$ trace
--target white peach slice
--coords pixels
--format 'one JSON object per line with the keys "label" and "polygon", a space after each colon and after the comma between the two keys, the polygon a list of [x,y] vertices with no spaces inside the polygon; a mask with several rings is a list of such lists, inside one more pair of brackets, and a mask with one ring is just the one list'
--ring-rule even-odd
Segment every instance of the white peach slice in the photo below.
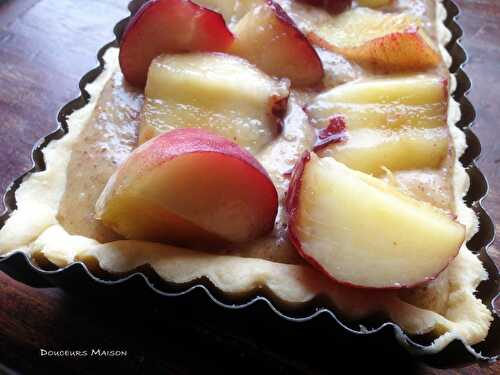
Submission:
{"label": "white peach slice", "polygon": [[135,86],[143,87],[146,82],[148,68],[152,60],[157,56],[163,53],[189,52],[198,51],[226,51],[233,41],[233,36],[227,27],[223,18],[220,14],[200,6],[189,0],[153,0],[145,3],[130,20],[121,38],[119,58],[121,69],[127,81]]}
{"label": "white peach slice", "polygon": [[226,22],[230,27],[242,18],[251,10],[257,6],[262,4],[266,0],[192,0],[196,3],[202,6],[210,9],[222,14]]}
{"label": "white peach slice", "polygon": [[352,0],[297,0],[304,3],[323,8],[332,14],[338,14],[342,12],[351,7],[352,3]]}
{"label": "white peach slice", "polygon": [[394,33],[369,41],[358,47],[346,48],[339,50],[346,58],[374,71],[382,73],[425,71],[437,67],[441,61],[441,57],[429,38],[422,29],[410,29],[402,32]]}
{"label": "white peach slice", "polygon": [[444,212],[427,203],[415,200],[401,193],[393,187],[374,177],[350,169],[331,158],[319,158],[314,155],[306,155],[294,171],[286,203],[289,220],[289,237],[294,246],[305,259],[335,281],[355,287],[394,289],[405,287],[413,287],[434,279],[456,256],[464,240],[465,228]]}
{"label": "white peach slice", "polygon": [[390,5],[391,4],[395,1],[393,0],[357,0],[358,5],[366,7],[374,8],[378,8]]}
{"label": "white peach slice", "polygon": [[[448,90],[447,81],[437,76],[418,75],[414,76],[357,81],[336,87],[316,97],[306,108],[312,123],[316,128],[321,129],[319,134],[329,131],[333,120],[341,118],[345,123],[346,131],[334,132],[333,136],[320,141],[316,149],[319,156],[331,156],[353,169],[379,176],[384,173],[383,166],[393,171],[440,167],[449,152],[449,132],[447,128],[447,110]],[[330,143],[329,138],[337,141]]]}
{"label": "white peach slice", "polygon": [[404,128],[430,128],[446,126],[448,94],[448,84],[446,80],[438,76],[427,76],[418,75],[405,77],[374,79],[352,82],[338,86],[317,96],[307,107],[307,111],[314,125],[320,127],[327,126],[331,118],[337,116],[344,116],[350,130],[363,128],[386,129],[398,130]]}
{"label": "white peach slice", "polygon": [[384,174],[383,166],[392,171],[423,169],[435,169],[440,167],[447,156],[450,149],[450,138],[447,128],[435,128],[433,129],[408,129],[397,132],[368,129],[361,129],[347,132],[347,140],[324,145],[316,152],[322,157],[331,157],[353,169],[376,176]]}
{"label": "white peach slice", "polygon": [[422,28],[420,20],[406,14],[391,14],[360,7],[333,17],[331,21],[322,25],[308,35],[309,39],[315,44],[323,48],[336,52],[368,69],[372,70],[378,73],[394,73],[401,72],[422,71],[437,67],[442,60],[439,53],[433,42]]}
{"label": "white peach slice", "polygon": [[274,76],[289,78],[294,86],[308,86],[318,84],[322,79],[324,73],[322,63],[318,55],[310,43],[294,22],[278,4],[271,0],[266,0],[263,4],[255,8],[245,15],[236,25],[234,31],[235,39],[230,49],[230,53],[243,57],[268,74]]}
{"label": "white peach slice", "polygon": [[202,128],[230,139],[255,154],[261,150],[280,133],[282,118],[286,112],[289,93],[289,81],[269,77],[240,57],[219,53],[194,53],[190,54],[168,54],[157,57],[150,66],[145,93],[146,99],[141,113],[140,124],[139,142],[142,143],[161,133],[180,128]]}
{"label": "white peach slice", "polygon": [[169,242],[180,245],[205,247],[223,242],[245,242],[256,238],[272,230],[279,205],[277,192],[267,173],[252,155],[227,139],[200,129],[179,129],[159,136],[137,148],[110,179],[96,204],[96,217],[126,238]]}

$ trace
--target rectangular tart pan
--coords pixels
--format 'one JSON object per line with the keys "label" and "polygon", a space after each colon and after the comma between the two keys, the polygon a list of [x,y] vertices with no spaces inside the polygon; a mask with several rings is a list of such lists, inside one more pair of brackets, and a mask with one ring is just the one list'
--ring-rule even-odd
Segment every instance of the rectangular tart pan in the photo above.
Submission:
{"label": "rectangular tart pan", "polygon": [[[227,330],[230,321],[230,336],[235,339],[235,352],[243,351],[254,360],[273,363],[294,373],[306,369],[289,358],[297,355],[296,342],[301,342],[300,359],[332,370],[331,351],[319,343],[331,342],[330,349],[335,349],[340,358],[369,345],[372,356],[377,354],[383,346],[385,355],[389,352],[397,358],[412,355],[424,354],[425,347],[433,341],[431,336],[408,337],[400,327],[379,317],[353,322],[328,308],[326,302],[319,297],[295,310],[271,300],[264,289],[236,298],[225,295],[211,284],[209,280],[202,279],[183,285],[168,283],[159,278],[149,267],[141,267],[131,274],[121,276],[111,275],[93,275],[83,263],[78,262],[61,269],[55,268],[43,268],[32,263],[24,253],[18,252],[0,258],[0,269],[12,277],[34,287],[58,286],[74,294],[85,295],[95,304],[102,298],[122,301],[128,299],[130,305],[137,305],[139,299],[145,308],[174,310],[176,318],[197,316],[219,329]],[[476,112],[466,96],[472,84],[462,68],[468,56],[460,44],[462,30],[456,21],[459,10],[452,0],[443,0],[448,15],[445,25],[454,35],[446,47],[453,59],[450,71],[457,76],[457,88],[453,96],[460,105],[462,116],[457,126],[465,132],[468,147],[461,160],[471,180],[470,189],[465,198],[467,205],[473,208],[480,221],[479,231],[468,243],[469,249],[479,256],[490,278],[479,285],[477,295],[493,313],[494,319],[487,340],[473,347],[484,356],[480,360],[491,360],[500,353],[500,317],[494,306],[495,299],[499,297],[500,281],[499,272],[486,250],[494,238],[494,224],[481,205],[488,191],[488,184],[484,176],[475,163],[481,152],[480,142],[472,130]],[[98,53],[99,66],[84,75],[79,84],[81,95],[62,107],[57,118],[59,125],[58,129],[41,140],[32,153],[34,166],[30,171],[13,181],[4,197],[6,210],[0,217],[1,228],[12,211],[16,209],[15,191],[27,175],[45,169],[42,149],[50,142],[67,134],[67,116],[89,103],[89,95],[85,90],[85,86],[96,79],[104,68],[104,52],[111,47],[116,47],[129,17],[119,22],[114,29],[116,39],[103,47]],[[441,352],[425,358],[426,362],[439,367],[458,367],[478,360],[460,341],[456,340]],[[132,0],[128,6],[133,15],[146,0]],[[265,350],[258,349],[263,342],[268,346]],[[343,349],[337,350],[339,339]],[[308,349],[302,350],[305,342]],[[366,357],[366,353],[356,354]]]}

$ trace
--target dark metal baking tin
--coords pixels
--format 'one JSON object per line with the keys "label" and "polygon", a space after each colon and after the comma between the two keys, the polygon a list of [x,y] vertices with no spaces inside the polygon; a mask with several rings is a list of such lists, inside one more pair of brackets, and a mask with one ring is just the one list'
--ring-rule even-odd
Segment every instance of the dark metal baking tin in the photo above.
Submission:
{"label": "dark metal baking tin", "polygon": [[[203,279],[184,285],[175,285],[162,281],[147,265],[130,274],[120,276],[104,274],[94,275],[80,262],[72,264],[62,269],[43,268],[33,263],[22,253],[18,252],[0,259],[0,269],[16,279],[32,286],[55,285],[71,291],[97,298],[101,296],[131,296],[150,301],[157,305],[166,305],[170,309],[174,308],[187,309],[197,306],[208,317],[210,312],[211,319],[236,319],[246,326],[259,315],[258,326],[263,327],[272,324],[274,332],[282,325],[291,325],[295,337],[317,341],[317,336],[326,340],[343,335],[342,340],[347,340],[345,335],[370,338],[391,345],[395,343],[394,337],[412,354],[423,354],[422,349],[433,340],[429,336],[409,337],[395,324],[376,317],[366,320],[354,322],[340,316],[320,297],[304,305],[292,307],[277,300],[262,289],[237,297],[224,295],[212,285],[209,280]],[[468,149],[461,159],[471,179],[471,186],[466,198],[467,204],[474,209],[480,220],[480,231],[469,241],[469,246],[480,258],[489,274],[489,279],[480,285],[478,295],[495,316],[488,338],[474,349],[490,359],[500,352],[500,320],[494,306],[494,301],[499,295],[500,280],[498,270],[486,251],[494,238],[494,225],[481,204],[488,191],[487,181],[475,163],[481,152],[480,143],[471,128],[475,118],[475,111],[466,96],[471,84],[462,68],[468,58],[459,41],[463,31],[455,21],[460,10],[451,0],[444,0],[449,15],[445,23],[454,35],[447,48],[453,58],[452,73],[456,74],[458,85],[454,97],[460,104],[462,116],[458,125],[466,134]],[[4,224],[12,211],[16,208],[15,192],[26,175],[46,169],[41,150],[50,142],[67,134],[67,119],[70,114],[87,104],[90,95],[84,90],[86,85],[96,79],[103,69],[103,55],[109,47],[116,46],[129,18],[119,22],[115,27],[116,40],[103,47],[98,54],[99,66],[86,74],[79,83],[81,96],[66,104],[58,114],[59,129],[46,137],[33,149],[33,168],[13,182],[4,197],[6,211],[0,218],[0,227]],[[476,360],[460,341],[455,341],[442,352],[425,360],[439,366],[453,367],[472,362]],[[144,0],[134,0],[128,5],[132,14],[137,11]]]}

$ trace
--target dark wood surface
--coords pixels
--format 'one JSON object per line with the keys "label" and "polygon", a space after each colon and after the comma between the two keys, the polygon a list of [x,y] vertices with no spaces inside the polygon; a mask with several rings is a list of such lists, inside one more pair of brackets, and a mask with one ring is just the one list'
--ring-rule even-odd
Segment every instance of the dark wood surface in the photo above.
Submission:
{"label": "dark wood surface", "polygon": [[[286,373],[353,373],[366,368],[371,372],[395,370],[402,374],[500,374],[500,365],[470,365],[461,368],[443,369],[411,358],[394,348],[380,348],[377,340],[341,338],[333,342],[318,336],[316,344],[297,342],[296,350],[285,353],[271,346],[272,339],[257,339],[251,333],[249,319],[247,337],[231,318],[217,325],[207,323],[195,306],[184,310],[160,309],[153,305],[122,301],[107,301],[71,296],[57,288],[32,289],[0,273],[0,362],[19,373],[51,374],[56,373],[87,374],[114,372],[124,373],[166,373],[170,374],[275,372]],[[81,76],[96,65],[95,55],[98,49],[113,38],[112,28],[116,22],[127,15],[127,0],[0,0],[0,194],[4,192],[14,178],[31,168],[31,149],[40,138],[57,127],[55,117],[61,105],[79,94],[77,84]],[[478,164],[490,182],[490,193],[484,205],[498,227],[500,219],[500,144],[496,138],[499,134],[500,105],[495,89],[500,76],[500,4],[497,0],[458,0],[463,12],[460,21],[465,31],[463,43],[470,56],[466,70],[473,83],[470,98],[478,112],[475,130],[483,145],[483,153]],[[89,358],[59,357],[48,358],[40,355],[40,349],[92,350],[99,348],[128,351],[126,357]],[[327,350],[321,351],[321,356],[308,355],[308,361],[301,357],[301,352],[309,352],[323,341]],[[272,333],[272,326],[269,335],[293,338],[293,332],[288,336],[283,332]],[[492,248],[489,253],[500,263],[498,252]],[[493,247],[500,248],[498,238]],[[9,371],[0,366],[0,373]]]}

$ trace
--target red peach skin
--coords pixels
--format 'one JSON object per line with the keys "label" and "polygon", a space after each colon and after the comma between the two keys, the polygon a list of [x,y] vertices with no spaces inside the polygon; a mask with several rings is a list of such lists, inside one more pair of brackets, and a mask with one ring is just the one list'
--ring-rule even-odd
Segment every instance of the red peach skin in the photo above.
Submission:
{"label": "red peach skin", "polygon": [[366,68],[379,73],[391,73],[424,71],[438,66],[441,61],[440,55],[432,46],[426,35],[420,29],[416,28],[400,32],[395,32],[366,42],[359,46],[351,47],[336,47],[314,33],[310,33],[308,36],[313,43],[321,47],[343,55],[348,59],[357,63]]}
{"label": "red peach skin", "polygon": [[137,87],[143,87],[146,82],[148,69],[151,62],[159,54],[171,52],[176,53],[198,51],[226,51],[233,41],[233,36],[227,27],[222,16],[218,13],[200,6],[188,0],[152,0],[143,5],[135,15],[130,20],[123,34],[120,45],[119,61],[123,73],[128,82]]}
{"label": "red peach skin", "polygon": [[265,234],[272,230],[277,212],[278,196],[275,187],[264,169],[252,155],[227,139],[200,129],[191,128],[174,130],[156,137],[137,148],[111,178],[96,205],[97,216],[108,226],[128,239],[141,239],[161,241],[190,246],[207,246],[230,242],[245,242]]}
{"label": "red peach skin", "polygon": [[308,40],[297,27],[294,22],[278,4],[271,0],[266,0],[263,4],[249,12],[246,16],[239,21],[235,28],[235,40],[229,51],[246,59],[268,74],[274,76],[289,78],[294,86],[309,86],[317,84],[322,80],[324,73],[322,63],[318,55]]}
{"label": "red peach skin", "polygon": [[313,154],[306,153],[294,169],[286,201],[289,239],[300,255],[312,265],[334,281],[353,287],[376,289],[391,289],[410,288],[435,279],[457,255],[465,236],[465,228],[451,216],[428,204],[410,198],[384,182],[366,174],[351,170],[331,158],[319,158]]}

